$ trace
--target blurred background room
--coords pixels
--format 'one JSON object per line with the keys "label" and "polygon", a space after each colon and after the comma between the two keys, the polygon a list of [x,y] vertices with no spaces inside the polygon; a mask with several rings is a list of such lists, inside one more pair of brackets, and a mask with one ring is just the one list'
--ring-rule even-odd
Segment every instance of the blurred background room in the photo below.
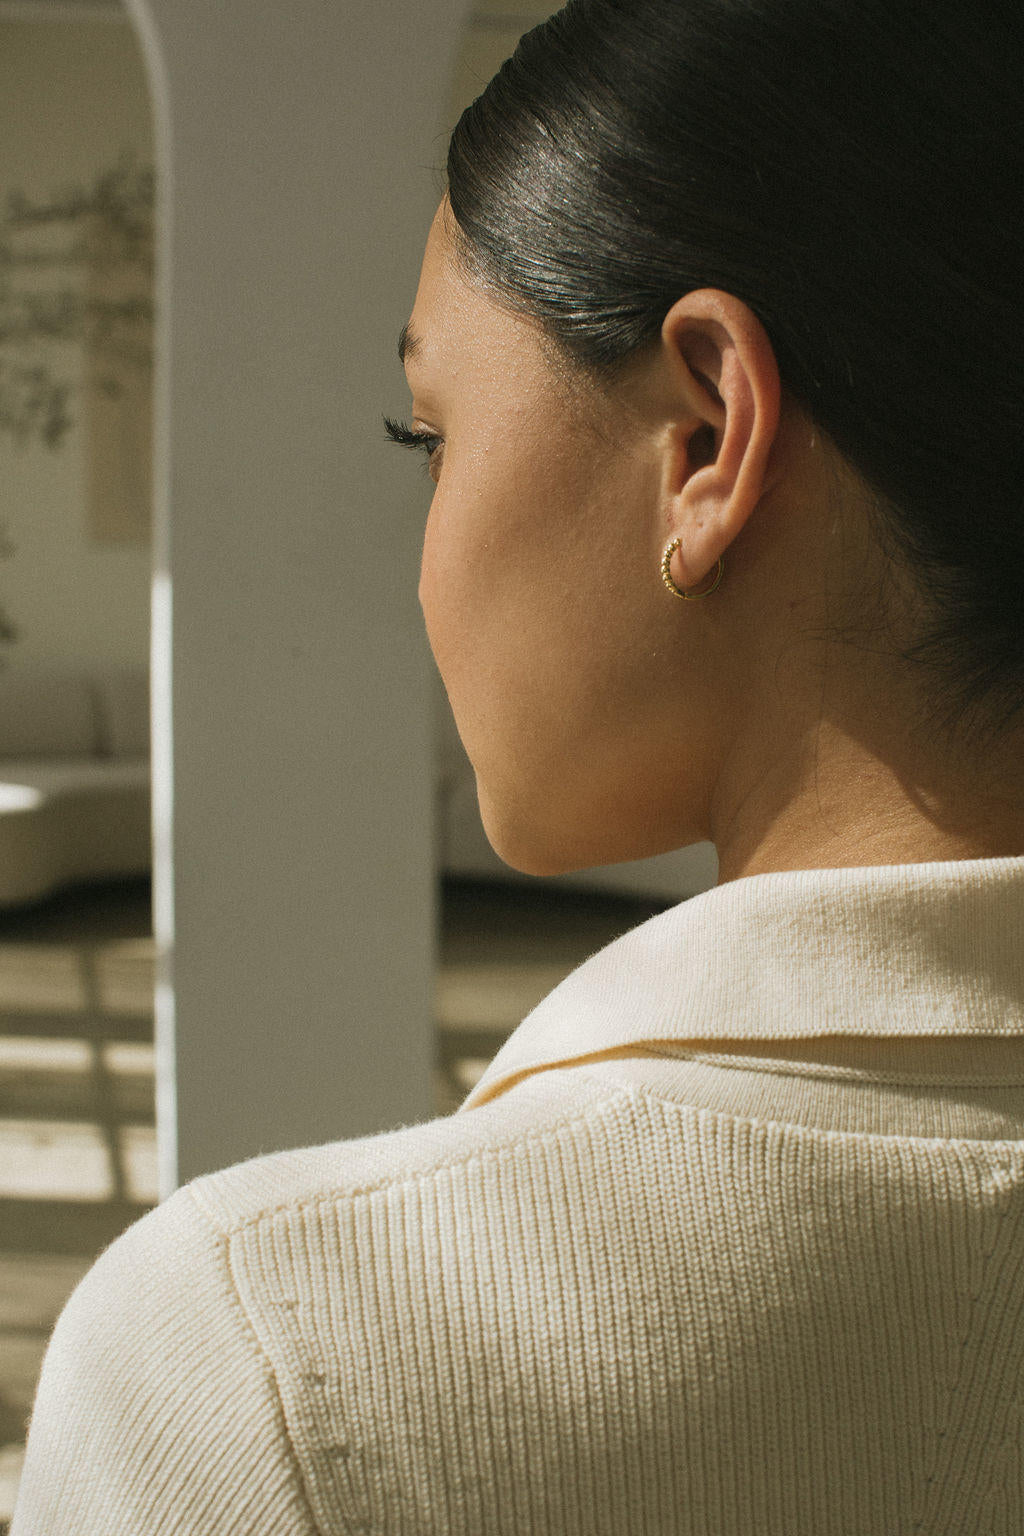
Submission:
{"label": "blurred background room", "polygon": [[7,1528],[38,1369],[52,1324],[74,1285],[109,1241],[179,1184],[209,1169],[283,1147],[366,1135],[454,1111],[522,1017],[587,955],[648,916],[715,883],[711,847],[545,881],[512,872],[490,851],[477,814],[475,786],[422,632],[415,587],[426,485],[384,447],[381,412],[408,413],[395,342],[409,311],[450,127],[527,30],[554,7],[482,1],[365,8],[256,0],[131,0],[0,0],[0,1534]]}

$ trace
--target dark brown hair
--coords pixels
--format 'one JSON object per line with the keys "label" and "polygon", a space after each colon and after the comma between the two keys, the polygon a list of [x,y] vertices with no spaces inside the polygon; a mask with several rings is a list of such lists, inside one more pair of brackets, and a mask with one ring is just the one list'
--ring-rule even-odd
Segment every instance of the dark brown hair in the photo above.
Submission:
{"label": "dark brown hair", "polygon": [[1004,730],[1024,711],[1024,433],[1021,426],[1024,342],[1024,54],[1019,0],[929,0],[574,0],[525,36],[514,54],[460,120],[450,141],[446,180],[463,261],[506,307],[533,316],[575,366],[609,377],[657,334],[672,302],[695,287],[719,286],[747,302],[769,332],[784,385],[876,493],[881,539],[923,598],[925,621],[901,654],[927,671],[942,722],[955,732]]}

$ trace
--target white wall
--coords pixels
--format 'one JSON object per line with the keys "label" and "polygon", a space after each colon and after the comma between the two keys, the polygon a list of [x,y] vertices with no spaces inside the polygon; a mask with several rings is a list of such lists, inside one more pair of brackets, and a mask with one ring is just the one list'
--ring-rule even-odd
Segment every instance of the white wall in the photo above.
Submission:
{"label": "white wall", "polygon": [[383,7],[304,0],[134,0],[157,104],[160,211],[154,646],[154,784],[158,865],[156,916],[161,968],[157,1041],[161,1193],[203,1171],[271,1149],[369,1133],[432,1115],[434,906],[433,765],[429,659],[416,592],[425,502],[402,457],[386,449],[380,413],[406,411],[409,400],[395,352],[398,331],[408,316],[436,194],[437,125],[463,19],[458,4],[395,0]]}
{"label": "white wall", "polygon": [[[74,426],[56,450],[34,441],[21,445],[0,433],[0,511],[17,553],[0,564],[0,603],[19,630],[18,644],[2,653],[11,666],[22,660],[65,660],[147,666],[149,649],[151,551],[149,538],[117,543],[97,541],[90,517],[90,443],[79,393],[73,404]],[[0,203],[15,189],[41,201],[68,184],[88,185],[127,150],[142,164],[154,163],[153,129],[149,85],[135,29],[114,5],[78,3],[84,19],[74,20],[74,6],[54,0],[18,5],[0,2]],[[463,27],[452,68],[435,85],[441,134],[430,147],[436,159],[443,158],[444,133],[513,49],[520,33],[550,13],[554,6],[482,0]],[[63,346],[52,354],[82,390],[81,349]]]}
{"label": "white wall", "polygon": [[[20,444],[0,432],[0,513],[17,553],[0,563],[0,602],[21,633],[17,644],[0,652],[9,661],[67,659],[147,666],[149,644],[151,555],[148,536],[132,542],[98,542],[90,505],[90,439],[80,398],[71,402],[75,425],[55,450],[33,440]],[[125,150],[134,152],[140,164],[152,163],[152,122],[148,86],[135,34],[126,21],[0,21],[0,201],[16,189],[41,202],[71,184],[91,185],[97,173],[114,165]],[[70,377],[81,380],[81,348],[64,344],[54,355]]]}

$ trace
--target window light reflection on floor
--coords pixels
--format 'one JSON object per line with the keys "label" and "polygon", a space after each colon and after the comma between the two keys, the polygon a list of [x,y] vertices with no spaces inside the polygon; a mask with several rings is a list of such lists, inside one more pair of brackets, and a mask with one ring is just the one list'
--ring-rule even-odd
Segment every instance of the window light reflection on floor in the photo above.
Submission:
{"label": "window light reflection on floor", "polygon": [[[108,1143],[99,1124],[88,1122],[0,1118],[0,1198],[66,1201],[103,1201],[115,1198]],[[141,1203],[156,1203],[156,1131],[149,1126],[125,1125],[118,1130],[127,1199]]]}
{"label": "window light reflection on floor", "polygon": [[0,813],[11,813],[36,809],[41,804],[43,797],[41,791],[30,786],[7,782],[0,782]]}

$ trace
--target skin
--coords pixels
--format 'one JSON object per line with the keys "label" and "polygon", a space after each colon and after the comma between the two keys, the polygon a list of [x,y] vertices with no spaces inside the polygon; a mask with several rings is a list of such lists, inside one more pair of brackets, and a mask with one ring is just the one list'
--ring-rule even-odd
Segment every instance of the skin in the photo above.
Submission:
{"label": "skin", "polygon": [[[974,858],[1024,853],[1020,739],[978,758],[923,730],[921,681],[892,655],[892,641],[913,616],[914,596],[882,557],[868,529],[865,486],[781,388],[772,348],[756,316],[734,296],[711,289],[682,294],[667,314],[660,337],[614,386],[600,387],[562,368],[536,323],[503,308],[457,264],[443,201],[430,231],[409,329],[419,340],[405,359],[415,428],[439,439],[429,466],[436,485],[425,533],[419,595],[429,637],[477,783],[483,823],[496,852],[511,866],[538,876],[639,858],[707,839],[717,846],[721,882],[768,871]],[[683,602],[665,590],[659,570],[663,549],[678,536],[671,576],[681,589],[706,587],[724,556],[724,583],[703,602]],[[895,630],[877,616],[881,593],[894,594]]]}

